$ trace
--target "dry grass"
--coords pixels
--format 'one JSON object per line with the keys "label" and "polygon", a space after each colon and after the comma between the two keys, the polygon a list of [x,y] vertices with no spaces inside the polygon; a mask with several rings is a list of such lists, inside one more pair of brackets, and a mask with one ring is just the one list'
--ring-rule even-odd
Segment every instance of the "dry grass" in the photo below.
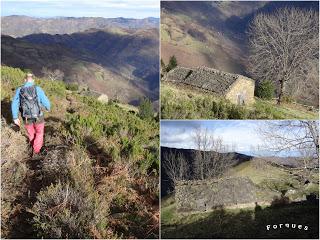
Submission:
{"label": "dry grass", "polygon": [[10,220],[10,216],[14,215],[20,211],[20,206],[15,202],[18,197],[22,195],[25,187],[24,180],[26,178],[28,169],[25,163],[21,160],[25,158],[28,154],[28,146],[25,137],[20,134],[20,132],[16,132],[14,131],[4,124],[2,124],[1,135],[2,142],[1,147],[1,191],[2,195],[1,202],[2,207],[1,210],[1,223],[2,237],[7,237],[7,235],[10,230],[12,222]]}

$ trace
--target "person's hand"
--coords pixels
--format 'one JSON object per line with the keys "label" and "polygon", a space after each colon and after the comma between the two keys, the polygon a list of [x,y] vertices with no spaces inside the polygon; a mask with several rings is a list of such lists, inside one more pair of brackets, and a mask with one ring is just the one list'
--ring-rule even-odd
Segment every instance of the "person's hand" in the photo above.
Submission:
{"label": "person's hand", "polygon": [[20,120],[18,119],[14,119],[14,123],[18,126],[20,127]]}

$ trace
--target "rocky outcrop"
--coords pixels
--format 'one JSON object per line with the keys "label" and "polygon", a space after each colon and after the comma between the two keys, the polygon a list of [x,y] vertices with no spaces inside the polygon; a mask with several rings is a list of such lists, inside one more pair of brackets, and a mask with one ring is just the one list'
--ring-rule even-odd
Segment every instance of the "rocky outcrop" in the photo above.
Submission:
{"label": "rocky outcrop", "polygon": [[96,99],[99,101],[103,103],[108,103],[109,101],[109,99],[107,95],[106,94],[102,94]]}

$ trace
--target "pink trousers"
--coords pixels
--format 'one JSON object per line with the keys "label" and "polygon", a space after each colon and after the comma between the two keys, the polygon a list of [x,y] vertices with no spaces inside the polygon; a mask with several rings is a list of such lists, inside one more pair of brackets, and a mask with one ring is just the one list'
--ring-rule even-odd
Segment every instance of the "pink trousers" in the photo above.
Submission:
{"label": "pink trousers", "polygon": [[28,133],[28,136],[31,144],[33,148],[34,153],[39,153],[43,145],[44,131],[44,122],[40,123],[36,123],[26,124],[25,127]]}

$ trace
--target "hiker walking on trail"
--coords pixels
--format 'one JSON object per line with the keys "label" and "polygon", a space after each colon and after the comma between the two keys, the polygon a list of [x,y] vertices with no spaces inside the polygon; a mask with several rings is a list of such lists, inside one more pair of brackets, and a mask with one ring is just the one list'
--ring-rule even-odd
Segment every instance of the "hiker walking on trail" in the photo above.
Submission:
{"label": "hiker walking on trail", "polygon": [[44,115],[42,109],[43,106],[48,112],[50,109],[50,102],[42,89],[34,84],[33,74],[27,73],[24,85],[17,89],[11,105],[12,115],[14,123],[20,127],[21,124],[19,118],[19,110],[20,112],[27,131],[29,139],[33,149],[33,153],[38,154],[43,146],[44,130]]}

